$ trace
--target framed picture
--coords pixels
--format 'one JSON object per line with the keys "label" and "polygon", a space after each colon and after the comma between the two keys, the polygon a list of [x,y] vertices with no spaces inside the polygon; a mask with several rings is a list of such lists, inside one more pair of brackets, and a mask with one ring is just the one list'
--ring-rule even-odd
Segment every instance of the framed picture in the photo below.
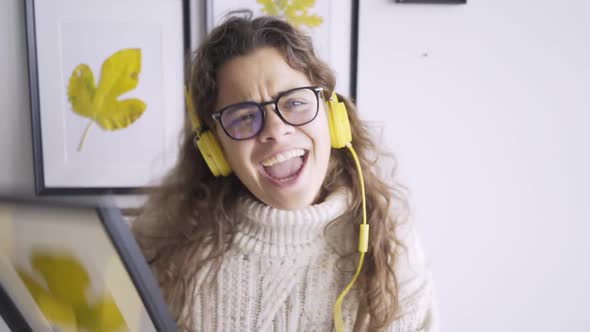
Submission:
{"label": "framed picture", "polygon": [[36,194],[73,194],[130,193],[133,189],[153,185],[176,161],[179,136],[184,120],[184,104],[183,89],[185,56],[188,52],[190,40],[189,0],[26,0],[26,19]]}
{"label": "framed picture", "polygon": [[233,10],[248,9],[252,11],[255,16],[262,15],[273,15],[282,17],[294,25],[302,29],[312,37],[315,49],[321,58],[330,65],[336,74],[337,82],[336,87],[337,91],[356,100],[358,40],[359,0],[331,0],[301,1],[261,0],[206,0],[206,15],[207,31],[210,31],[223,20],[226,14]]}
{"label": "framed picture", "polygon": [[37,332],[68,331],[140,332],[175,331],[176,328],[155,280],[127,225],[123,222],[117,209],[94,206],[70,205],[18,198],[0,196],[0,289],[0,304],[9,303],[9,311],[1,310],[2,318],[13,331],[33,331]]}

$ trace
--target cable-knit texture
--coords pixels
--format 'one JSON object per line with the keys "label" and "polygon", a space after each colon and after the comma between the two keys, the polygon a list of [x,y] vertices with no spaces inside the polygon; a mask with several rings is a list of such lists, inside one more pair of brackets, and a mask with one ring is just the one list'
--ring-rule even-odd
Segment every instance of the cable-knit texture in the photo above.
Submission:
{"label": "cable-knit texture", "polygon": [[[232,247],[225,256],[219,272],[197,290],[194,312],[195,331],[333,331],[332,313],[335,300],[352,277],[352,267],[344,272],[338,261],[339,255],[334,248],[338,244],[354,245],[353,232],[345,221],[338,221],[341,227],[329,227],[326,235],[324,230],[330,222],[342,216],[349,201],[349,195],[344,191],[338,191],[329,196],[324,202],[299,210],[281,210],[270,207],[250,198],[245,198],[240,202],[238,212],[242,219]],[[401,332],[418,331],[435,331],[433,316],[433,298],[430,275],[418,242],[414,241],[415,233],[410,228],[407,254],[396,267],[401,282],[400,299],[402,306],[402,316],[391,325],[389,331]],[[343,309],[346,331],[352,331],[358,306],[353,289],[344,301]]]}

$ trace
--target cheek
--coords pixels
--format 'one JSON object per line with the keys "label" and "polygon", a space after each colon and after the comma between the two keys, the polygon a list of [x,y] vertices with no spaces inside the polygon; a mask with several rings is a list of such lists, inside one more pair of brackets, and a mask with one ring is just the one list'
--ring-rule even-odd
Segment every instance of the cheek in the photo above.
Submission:
{"label": "cheek", "polygon": [[331,148],[331,141],[327,114],[325,111],[321,111],[317,119],[315,130],[316,144],[318,144],[324,151],[327,150],[329,151]]}
{"label": "cheek", "polygon": [[325,167],[329,160],[331,151],[331,145],[329,129],[328,122],[326,114],[323,112],[317,115],[319,116],[310,124],[312,125],[307,128],[306,134],[310,137],[313,142],[314,154],[315,159],[319,168],[319,170]]}
{"label": "cheek", "polygon": [[220,145],[226,159],[229,161],[230,158],[227,156],[231,156],[233,153],[235,148],[233,142],[228,138],[226,134],[219,130],[217,130],[215,134],[216,138]]}
{"label": "cheek", "polygon": [[225,157],[229,163],[233,171],[237,174],[241,173],[242,170],[247,163],[248,159],[249,153],[248,141],[237,141],[233,140],[227,136],[223,131],[219,135],[219,130],[216,135],[223,151]]}

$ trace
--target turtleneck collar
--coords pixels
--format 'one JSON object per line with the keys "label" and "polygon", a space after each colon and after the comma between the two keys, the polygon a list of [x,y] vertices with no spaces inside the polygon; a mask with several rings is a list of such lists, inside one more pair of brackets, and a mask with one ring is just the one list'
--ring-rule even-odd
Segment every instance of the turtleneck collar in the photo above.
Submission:
{"label": "turtleneck collar", "polygon": [[249,196],[241,199],[238,205],[238,216],[242,219],[234,241],[237,247],[244,252],[274,257],[282,257],[305,252],[309,249],[322,245],[324,228],[332,221],[344,214],[350,200],[350,193],[344,189],[340,189],[327,196],[323,202],[296,210],[283,210],[271,207]]}

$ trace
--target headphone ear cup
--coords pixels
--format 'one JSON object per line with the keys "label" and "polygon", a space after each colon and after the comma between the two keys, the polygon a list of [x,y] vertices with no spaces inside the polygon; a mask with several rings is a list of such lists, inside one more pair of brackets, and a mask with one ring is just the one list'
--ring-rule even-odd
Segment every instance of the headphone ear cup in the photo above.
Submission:
{"label": "headphone ear cup", "polygon": [[338,149],[344,147],[352,141],[351,130],[346,107],[343,102],[339,102],[334,92],[331,99],[328,103],[329,108],[328,117],[331,141],[331,146]]}
{"label": "headphone ear cup", "polygon": [[200,136],[196,143],[209,168],[215,177],[224,176],[228,176],[231,172],[231,168],[225,157],[217,140],[212,132],[208,131],[204,131]]}

